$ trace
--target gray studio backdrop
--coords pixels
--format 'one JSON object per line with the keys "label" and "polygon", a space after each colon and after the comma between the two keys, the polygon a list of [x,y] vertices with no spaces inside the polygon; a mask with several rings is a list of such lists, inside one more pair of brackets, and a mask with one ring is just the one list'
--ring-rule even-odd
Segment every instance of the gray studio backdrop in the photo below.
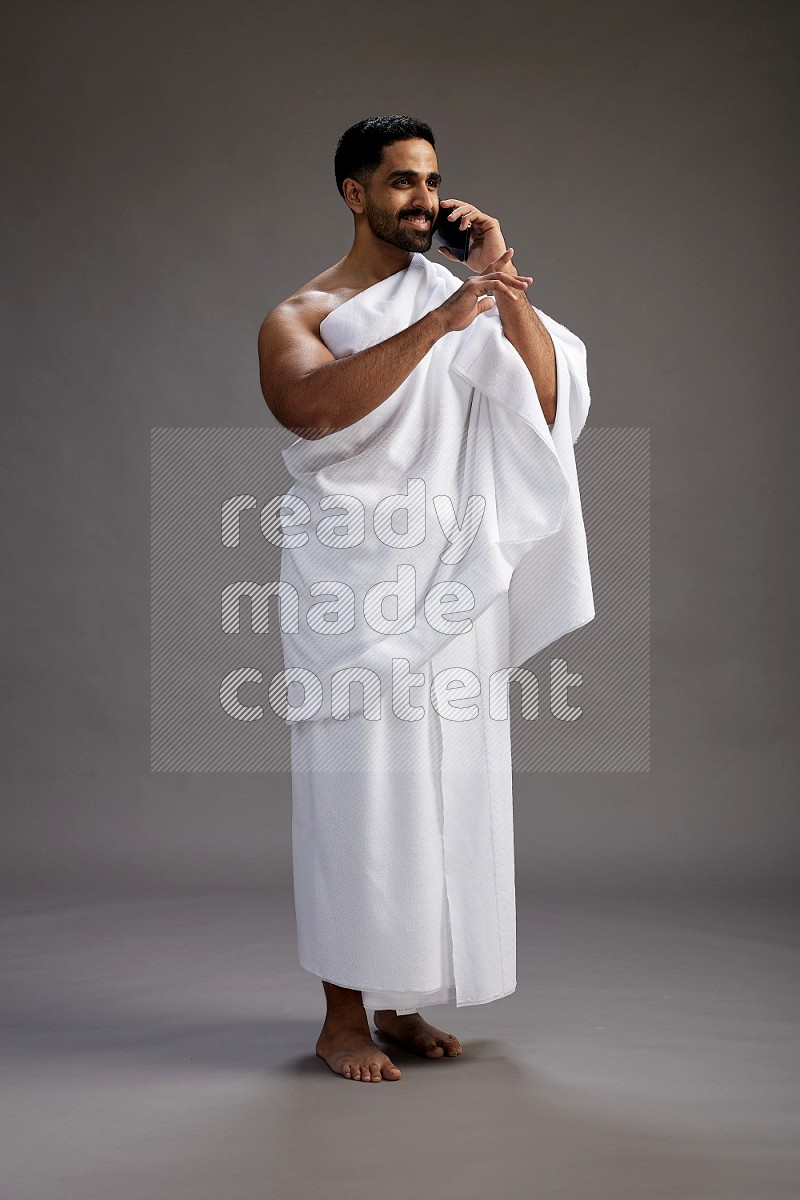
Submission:
{"label": "gray studio backdrop", "polygon": [[499,218],[520,270],[535,276],[533,302],[577,333],[587,345],[593,404],[588,427],[648,430],[652,460],[652,656],[649,770],[524,772],[515,779],[518,888],[734,888],[741,892],[791,883],[797,826],[794,679],[792,436],[797,426],[794,222],[795,26],[788,3],[548,4],[271,5],[239,3],[30,3],[5,5],[2,70],[5,182],[3,208],[6,541],[4,878],[11,887],[288,885],[291,777],[283,771],[150,771],[150,441],[152,428],[264,428],[273,424],[258,387],[256,335],[270,307],[348,251],[353,223],[333,184],[332,155],[339,133],[367,114],[407,111],[433,125],[446,195],[463,196]]}

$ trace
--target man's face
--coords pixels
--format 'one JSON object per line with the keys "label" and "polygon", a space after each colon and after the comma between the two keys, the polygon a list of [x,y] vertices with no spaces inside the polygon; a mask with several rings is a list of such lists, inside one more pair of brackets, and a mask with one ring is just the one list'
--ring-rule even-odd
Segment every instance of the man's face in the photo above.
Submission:
{"label": "man's face", "polygon": [[440,176],[435,151],[425,139],[409,139],[396,142],[384,148],[382,161],[365,190],[365,214],[372,233],[380,239],[407,251],[423,252],[430,249],[432,242],[432,226],[438,213]]}

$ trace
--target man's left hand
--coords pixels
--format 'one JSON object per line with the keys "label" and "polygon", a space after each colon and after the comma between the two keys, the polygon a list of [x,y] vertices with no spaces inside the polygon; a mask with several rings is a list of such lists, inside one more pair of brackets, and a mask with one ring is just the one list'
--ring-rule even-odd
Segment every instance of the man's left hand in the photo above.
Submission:
{"label": "man's left hand", "polygon": [[[450,210],[446,219],[461,229],[470,228],[470,252],[465,264],[474,272],[482,273],[506,251],[506,245],[498,220],[481,211],[467,202],[451,198],[440,202],[440,207]],[[452,261],[461,262],[446,247],[439,247],[440,252]],[[510,261],[505,269],[510,274],[518,274]]]}

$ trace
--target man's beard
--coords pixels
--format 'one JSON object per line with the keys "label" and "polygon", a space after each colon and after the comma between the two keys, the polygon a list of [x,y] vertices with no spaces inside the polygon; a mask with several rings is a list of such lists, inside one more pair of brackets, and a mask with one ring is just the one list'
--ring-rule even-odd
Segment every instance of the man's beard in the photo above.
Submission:
{"label": "man's beard", "polygon": [[[370,229],[377,238],[404,250],[414,252],[423,252],[429,250],[432,244],[432,223],[425,228],[415,230],[411,226],[401,223],[401,214],[383,209],[371,202],[368,195],[365,195],[365,211]],[[402,215],[411,215],[413,210],[406,210]],[[431,217],[430,211],[422,210],[427,216]]]}

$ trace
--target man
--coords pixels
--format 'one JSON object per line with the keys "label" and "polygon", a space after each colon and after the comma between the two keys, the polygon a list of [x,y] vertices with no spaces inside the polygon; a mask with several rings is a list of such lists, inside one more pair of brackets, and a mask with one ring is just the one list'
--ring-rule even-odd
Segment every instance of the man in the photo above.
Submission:
{"label": "man", "polygon": [[[463,472],[464,447],[480,398],[452,357],[475,323],[499,317],[510,376],[524,363],[528,390],[542,412],[522,414],[527,428],[539,422],[537,445],[549,438],[558,414],[558,361],[567,375],[563,346],[559,360],[550,331],[525,296],[533,278],[518,274],[497,220],[468,201],[438,196],[441,180],[432,132],[425,123],[403,116],[369,118],[348,129],[339,141],[334,161],[338,189],[354,218],[354,241],[345,257],[297,290],[267,315],[259,332],[260,379],[264,398],[278,422],[298,435],[297,456],[335,449],[295,475],[300,480],[329,478],[318,490],[322,507],[331,499],[331,473],[342,462],[370,465],[363,495],[389,465],[401,438],[422,448],[436,438],[437,454],[410,475],[430,476],[436,465]],[[429,1024],[416,1009],[419,1002],[481,1003],[513,991],[513,861],[509,819],[486,829],[486,851],[474,850],[475,880],[486,879],[480,906],[470,909],[469,884],[473,862],[452,840],[458,835],[452,815],[444,832],[446,803],[440,780],[459,778],[441,770],[447,745],[455,772],[469,745],[433,714],[425,723],[395,722],[390,731],[362,720],[363,741],[333,720],[292,724],[295,883],[302,964],[322,978],[328,1012],[315,1050],[336,1074],[363,1082],[400,1078],[400,1070],[372,1039],[364,1003],[388,1002],[374,1011],[374,1024],[383,1038],[429,1058],[456,1057],[463,1050],[457,1037]],[[460,286],[453,274],[420,258],[432,246],[432,227],[441,206],[450,210],[447,219],[472,232],[467,266],[474,274]],[[375,343],[356,323],[393,317],[386,289],[398,299],[413,269],[416,273],[411,304],[423,295],[421,316]],[[547,519],[525,539],[557,531],[570,489],[556,451],[544,446],[546,486]],[[481,776],[472,793],[472,825],[476,830],[493,800],[491,779],[510,779],[499,740],[500,772]],[[354,768],[344,784],[323,775],[335,738]],[[524,538],[509,533],[502,562],[503,594]],[[426,427],[415,434],[408,397],[416,386]],[[374,839],[385,825],[394,831],[382,868]],[[410,761],[408,784],[384,783],[401,758]],[[494,636],[484,617],[475,645],[475,663]],[[590,620],[588,599],[558,630]],[[487,903],[493,914],[485,952],[479,929]],[[429,368],[442,358],[446,366],[436,395]],[[427,423],[433,419],[454,425],[449,442]],[[450,378],[464,403],[445,411]],[[505,621],[492,661],[500,662],[509,638]],[[407,986],[398,986],[396,962],[407,962]],[[414,935],[420,940],[424,967],[413,961]],[[581,342],[548,319],[565,337],[572,351]],[[419,647],[418,666],[433,658],[432,650]],[[378,542],[362,562],[380,562]],[[485,722],[485,745],[500,735],[496,731]],[[296,580],[308,576],[308,560],[294,571]],[[507,443],[506,462],[513,460],[514,437]],[[390,643],[372,642],[373,657]],[[459,785],[468,791],[475,769]],[[382,923],[372,920],[370,909],[380,910]],[[357,861],[346,862],[350,844]],[[374,297],[376,310],[362,309]]]}

